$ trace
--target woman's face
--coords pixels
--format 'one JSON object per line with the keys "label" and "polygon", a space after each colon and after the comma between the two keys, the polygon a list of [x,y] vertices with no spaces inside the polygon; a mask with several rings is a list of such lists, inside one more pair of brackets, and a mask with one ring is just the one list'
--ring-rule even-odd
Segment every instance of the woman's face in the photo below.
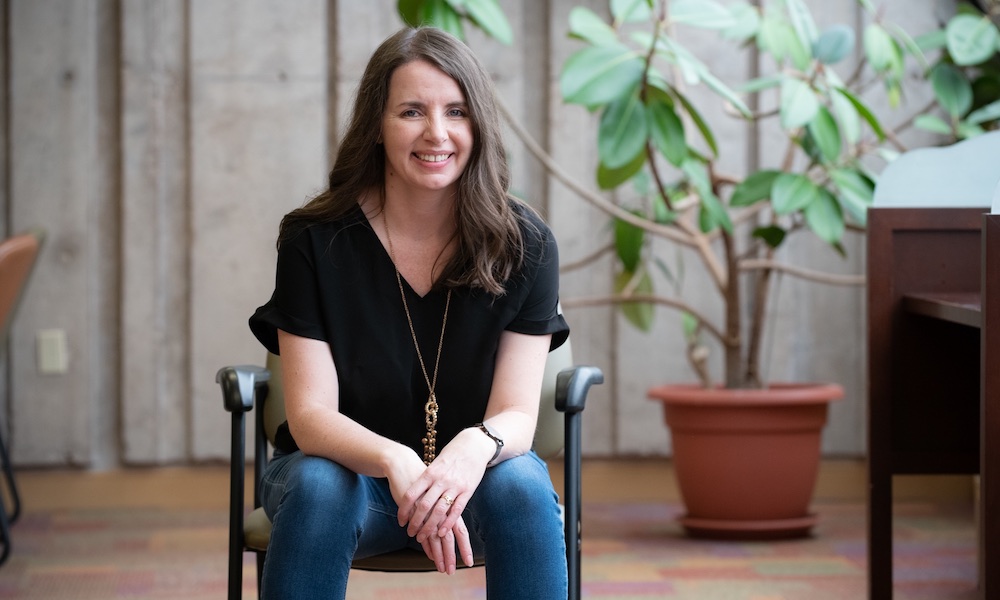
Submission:
{"label": "woman's face", "polygon": [[406,191],[452,191],[468,162],[473,142],[473,134],[465,98],[455,80],[428,62],[416,60],[397,68],[391,76],[386,111],[382,119],[382,139],[386,156],[386,188]]}

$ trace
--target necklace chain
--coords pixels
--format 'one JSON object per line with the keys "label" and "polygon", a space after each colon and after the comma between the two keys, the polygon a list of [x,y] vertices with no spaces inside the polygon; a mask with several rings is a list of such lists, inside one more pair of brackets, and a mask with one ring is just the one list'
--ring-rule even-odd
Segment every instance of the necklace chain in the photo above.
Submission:
{"label": "necklace chain", "polygon": [[433,375],[429,377],[417,339],[412,319],[405,296],[402,279],[396,264],[393,246],[384,211],[382,215],[391,260],[392,260],[404,310],[420,366],[429,391],[429,396],[425,406],[425,418],[426,434],[422,441],[424,449],[423,462],[428,465],[433,461],[436,455],[436,441],[439,406],[436,398],[435,391],[438,371],[451,297],[451,289],[448,290],[436,356],[434,366]]}

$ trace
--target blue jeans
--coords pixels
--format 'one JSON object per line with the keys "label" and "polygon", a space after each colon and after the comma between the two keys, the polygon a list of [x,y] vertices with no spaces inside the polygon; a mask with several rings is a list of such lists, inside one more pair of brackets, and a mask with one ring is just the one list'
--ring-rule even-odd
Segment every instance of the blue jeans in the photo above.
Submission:
{"label": "blue jeans", "polygon": [[[332,461],[296,452],[275,457],[265,470],[261,485],[262,505],[274,525],[263,571],[262,598],[278,600],[317,598],[332,600],[345,598],[349,571],[353,557],[361,558],[408,547],[422,552],[421,546],[397,522],[397,506],[390,493],[387,480],[361,476]],[[485,557],[487,594],[491,600],[527,600],[566,599],[568,586],[564,536],[558,503],[545,463],[533,451],[489,468],[463,514],[469,529],[475,555]]]}

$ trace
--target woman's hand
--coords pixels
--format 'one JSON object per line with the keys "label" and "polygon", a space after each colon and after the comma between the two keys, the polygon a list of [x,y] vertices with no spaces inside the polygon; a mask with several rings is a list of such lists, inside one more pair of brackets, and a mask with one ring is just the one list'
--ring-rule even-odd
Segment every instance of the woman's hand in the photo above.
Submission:
{"label": "woman's hand", "polygon": [[470,499],[482,480],[487,462],[492,456],[495,445],[478,431],[470,429],[459,433],[439,454],[429,467],[425,468],[400,497],[393,492],[399,506],[399,525],[406,525],[408,534],[416,539],[442,572],[453,573],[456,565],[455,544],[466,566],[473,566],[473,556],[469,532],[461,516]]}

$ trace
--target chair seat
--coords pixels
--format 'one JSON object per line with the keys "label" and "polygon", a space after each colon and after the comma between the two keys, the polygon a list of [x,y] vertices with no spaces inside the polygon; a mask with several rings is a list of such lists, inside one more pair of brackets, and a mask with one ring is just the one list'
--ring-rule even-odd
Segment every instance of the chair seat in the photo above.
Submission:
{"label": "chair seat", "polygon": [[[352,568],[362,570],[392,572],[423,572],[436,570],[435,565],[422,551],[403,549],[362,559],[358,559],[353,562]],[[244,517],[244,543],[247,549],[266,552],[271,533],[272,525],[262,508],[257,508]],[[485,562],[484,557],[478,556],[475,560],[475,566],[483,566]],[[459,562],[459,568],[466,567]]]}

